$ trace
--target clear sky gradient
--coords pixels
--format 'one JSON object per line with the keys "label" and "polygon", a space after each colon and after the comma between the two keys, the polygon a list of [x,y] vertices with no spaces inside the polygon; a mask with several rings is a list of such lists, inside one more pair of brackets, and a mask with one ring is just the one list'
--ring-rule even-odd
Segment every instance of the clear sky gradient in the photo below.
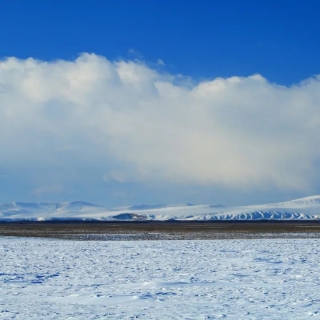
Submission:
{"label": "clear sky gradient", "polygon": [[22,58],[32,57],[45,60],[62,59],[72,59],[82,52],[91,52],[105,56],[109,59],[130,58],[130,51],[136,52],[137,56],[151,62],[161,59],[166,63],[168,72],[180,73],[199,78],[227,77],[236,75],[243,76],[259,73],[271,81],[283,84],[295,83],[320,72],[319,46],[320,36],[320,26],[319,22],[320,2],[316,0],[272,0],[266,1],[236,0],[214,1],[201,0],[195,1],[116,0],[102,1],[93,0],[65,1],[31,1],[16,0],[1,2],[0,19],[0,56],[14,56]]}
{"label": "clear sky gradient", "polygon": [[[0,202],[19,201],[51,201],[84,200],[112,206],[142,203],[178,203],[182,202],[240,204],[275,201],[320,193],[318,138],[317,133],[320,128],[320,88],[317,76],[320,72],[320,2],[316,0],[253,1],[249,0],[199,1],[112,0],[108,1],[30,1],[15,0],[0,2],[0,56],[2,60],[0,71],[0,191]],[[227,94],[212,95],[223,87]],[[177,152],[176,156],[163,156]]]}

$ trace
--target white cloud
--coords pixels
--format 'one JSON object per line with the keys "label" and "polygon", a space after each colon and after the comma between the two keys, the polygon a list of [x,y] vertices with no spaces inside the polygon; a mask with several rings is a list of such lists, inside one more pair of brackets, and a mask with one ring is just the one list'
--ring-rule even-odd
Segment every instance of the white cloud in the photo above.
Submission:
{"label": "white cloud", "polygon": [[161,66],[165,66],[165,64],[163,60],[162,59],[158,59],[157,62],[157,64]]}
{"label": "white cloud", "polygon": [[36,172],[39,166],[56,166],[67,171],[76,164],[84,164],[89,172],[94,167],[110,173],[103,178],[118,181],[164,181],[214,185],[233,188],[275,187],[285,189],[306,189],[320,180],[318,167],[320,159],[320,77],[315,77],[290,87],[279,86],[269,82],[261,76],[219,78],[194,84],[188,78],[160,73],[144,64],[134,61],[111,61],[93,54],[84,54],[74,61],[63,61],[45,62],[32,59],[22,60],[11,58],[0,61],[0,167],[26,165]]}

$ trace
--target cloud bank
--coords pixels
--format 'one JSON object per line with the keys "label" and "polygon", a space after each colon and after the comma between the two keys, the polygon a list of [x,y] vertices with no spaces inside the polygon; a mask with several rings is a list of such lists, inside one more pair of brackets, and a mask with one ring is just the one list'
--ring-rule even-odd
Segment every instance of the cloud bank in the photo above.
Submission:
{"label": "cloud bank", "polygon": [[94,54],[83,54],[73,61],[60,60],[49,62],[32,59],[20,60],[12,57],[0,61],[0,167],[3,175],[9,167],[24,167],[33,172],[55,167],[61,179],[53,182],[61,184],[64,174],[69,174],[76,165],[87,169],[82,172],[87,176],[94,175],[107,183],[112,180],[120,183],[157,181],[201,185],[212,185],[236,189],[272,188],[305,190],[320,182],[320,133],[320,77],[311,78],[289,88],[271,83],[260,75],[244,77],[219,78],[197,82],[190,78],[158,71],[139,61],[110,61]]}

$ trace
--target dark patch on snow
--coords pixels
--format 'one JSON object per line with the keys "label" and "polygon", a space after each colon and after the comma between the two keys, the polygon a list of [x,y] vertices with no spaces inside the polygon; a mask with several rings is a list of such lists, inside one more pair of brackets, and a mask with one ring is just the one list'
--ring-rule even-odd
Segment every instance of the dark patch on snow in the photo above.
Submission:
{"label": "dark patch on snow", "polygon": [[146,220],[148,216],[142,215],[131,213],[123,213],[121,214],[120,214],[113,216],[114,219],[119,220],[133,220],[137,221]]}

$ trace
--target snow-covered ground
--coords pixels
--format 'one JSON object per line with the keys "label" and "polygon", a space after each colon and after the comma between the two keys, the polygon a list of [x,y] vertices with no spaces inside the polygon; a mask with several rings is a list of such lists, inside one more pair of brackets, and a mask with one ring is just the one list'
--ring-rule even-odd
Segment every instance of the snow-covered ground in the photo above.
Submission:
{"label": "snow-covered ground", "polygon": [[258,205],[242,206],[198,205],[192,205],[188,204],[180,205],[158,205],[152,206],[142,205],[110,209],[81,201],[56,203],[29,203],[15,202],[4,204],[0,204],[0,221],[8,221],[31,220],[39,221],[50,220],[66,220],[70,219],[81,220],[100,220],[104,221],[113,220],[119,221],[128,220],[154,220],[158,221],[173,220],[188,220],[186,221],[199,220],[203,221],[210,220],[316,220],[320,220],[320,196],[318,195],[285,202]]}
{"label": "snow-covered ground", "polygon": [[182,319],[297,319],[320,318],[320,239],[275,239],[193,241],[142,241],[96,242],[53,240],[2,237],[0,241],[0,319]]}

